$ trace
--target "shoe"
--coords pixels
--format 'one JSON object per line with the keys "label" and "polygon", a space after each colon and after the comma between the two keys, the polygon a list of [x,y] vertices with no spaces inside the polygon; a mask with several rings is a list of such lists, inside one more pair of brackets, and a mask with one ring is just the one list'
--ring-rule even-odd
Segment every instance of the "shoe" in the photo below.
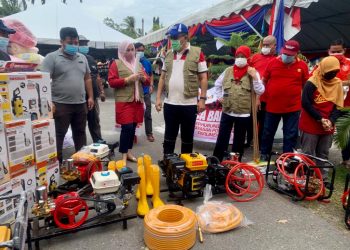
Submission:
{"label": "shoe", "polygon": [[137,160],[135,156],[134,156],[130,153],[128,153],[127,156],[127,160],[131,162],[137,162]]}
{"label": "shoe", "polygon": [[147,136],[147,140],[150,142],[154,142],[155,140],[155,139],[152,134],[148,135]]}

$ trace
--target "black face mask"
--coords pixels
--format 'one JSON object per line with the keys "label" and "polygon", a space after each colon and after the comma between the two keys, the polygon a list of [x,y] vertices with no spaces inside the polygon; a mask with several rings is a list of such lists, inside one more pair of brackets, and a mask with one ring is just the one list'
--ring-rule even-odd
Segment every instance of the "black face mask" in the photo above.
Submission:
{"label": "black face mask", "polygon": [[323,78],[328,81],[331,80],[336,77],[336,76],[338,72],[336,71],[330,71],[332,72],[328,72],[323,75]]}

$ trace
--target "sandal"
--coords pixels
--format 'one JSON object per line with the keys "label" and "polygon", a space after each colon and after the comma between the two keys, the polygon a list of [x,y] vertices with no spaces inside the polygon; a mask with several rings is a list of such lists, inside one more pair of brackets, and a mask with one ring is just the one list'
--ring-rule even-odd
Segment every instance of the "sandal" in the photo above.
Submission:
{"label": "sandal", "polygon": [[150,142],[154,142],[155,140],[155,139],[152,134],[148,135],[147,136],[147,140]]}
{"label": "sandal", "polygon": [[127,160],[131,162],[137,162],[137,158],[131,154],[127,154]]}

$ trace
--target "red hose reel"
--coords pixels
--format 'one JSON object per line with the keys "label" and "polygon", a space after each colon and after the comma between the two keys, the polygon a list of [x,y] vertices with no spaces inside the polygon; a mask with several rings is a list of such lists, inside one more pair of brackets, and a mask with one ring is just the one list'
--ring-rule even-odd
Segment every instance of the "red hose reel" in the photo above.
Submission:
{"label": "red hose reel", "polygon": [[223,165],[231,169],[227,175],[225,185],[228,196],[232,199],[239,202],[244,202],[252,200],[260,195],[264,186],[264,179],[261,173],[254,167],[245,163],[241,163],[233,160],[226,160],[220,163]]}
{"label": "red hose reel", "polygon": [[73,229],[78,227],[82,225],[86,220],[88,216],[89,207],[85,201],[81,198],[79,196],[77,192],[71,192],[66,194],[58,196],[55,202],[55,208],[52,212],[55,224],[60,228],[65,229]]}
{"label": "red hose reel", "polygon": [[[285,180],[287,182],[293,186],[298,196],[307,200],[316,200],[325,194],[325,189],[322,174],[320,169],[316,167],[315,162],[305,155],[296,153],[283,153],[276,161],[276,166],[278,170],[281,175]],[[294,173],[291,173],[287,168],[290,160],[294,160],[298,159],[299,162],[295,168]]]}

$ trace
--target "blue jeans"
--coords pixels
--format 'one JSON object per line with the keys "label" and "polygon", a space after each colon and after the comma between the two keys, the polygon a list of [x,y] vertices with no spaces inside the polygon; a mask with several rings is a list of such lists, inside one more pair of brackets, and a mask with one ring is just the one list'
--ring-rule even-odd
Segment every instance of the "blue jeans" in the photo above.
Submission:
{"label": "blue jeans", "polygon": [[279,124],[282,117],[283,121],[283,152],[293,152],[296,146],[298,137],[298,125],[299,121],[300,111],[296,111],[298,112],[294,112],[279,114],[266,112],[265,120],[261,146],[261,154],[266,155],[270,154],[273,144],[275,134]]}

